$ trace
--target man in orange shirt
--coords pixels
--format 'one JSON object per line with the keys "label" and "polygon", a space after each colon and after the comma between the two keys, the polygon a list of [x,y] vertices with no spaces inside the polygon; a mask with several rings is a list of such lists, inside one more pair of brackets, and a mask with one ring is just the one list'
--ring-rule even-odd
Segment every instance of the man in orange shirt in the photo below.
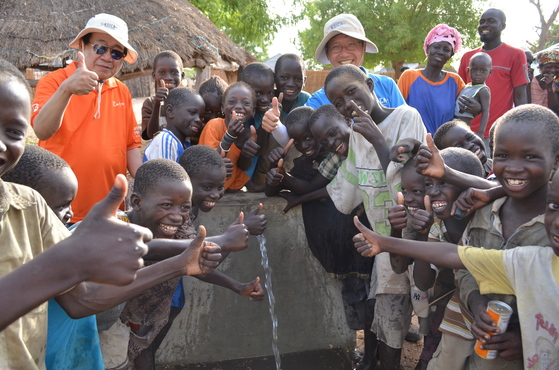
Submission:
{"label": "man in orange shirt", "polygon": [[122,66],[123,62],[134,63],[137,57],[137,53],[128,42],[128,28],[125,22],[119,18],[108,14],[98,14],[89,20],[86,26],[70,44],[70,47],[79,47],[78,61],[47,75],[39,81],[33,103],[32,124],[39,140],[39,145],[58,155],[68,162],[78,179],[78,193],[72,205],[74,212],[72,223],[82,220],[94,204],[105,197],[112,186],[115,176],[120,173],[125,174],[127,169],[133,177],[141,162],[140,148],[141,142],[138,128],[133,110],[131,96],[127,87],[114,77]]}

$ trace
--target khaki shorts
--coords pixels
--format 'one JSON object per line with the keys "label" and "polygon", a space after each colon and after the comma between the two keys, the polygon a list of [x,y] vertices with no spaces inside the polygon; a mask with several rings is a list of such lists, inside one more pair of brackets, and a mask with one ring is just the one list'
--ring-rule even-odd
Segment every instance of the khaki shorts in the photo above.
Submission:
{"label": "khaki shorts", "polygon": [[411,322],[412,306],[410,293],[398,295],[386,294],[377,294],[376,299],[373,323],[371,329],[377,336],[379,340],[385,343],[390,347],[398,349],[402,348],[403,343]]}

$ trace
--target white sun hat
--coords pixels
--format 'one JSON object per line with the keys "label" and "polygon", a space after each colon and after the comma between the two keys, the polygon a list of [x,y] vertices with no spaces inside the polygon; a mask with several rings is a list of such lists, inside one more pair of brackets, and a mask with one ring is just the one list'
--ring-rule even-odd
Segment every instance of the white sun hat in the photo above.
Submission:
{"label": "white sun hat", "polygon": [[330,64],[326,54],[326,44],[336,35],[343,34],[365,42],[366,46],[366,52],[371,53],[377,53],[378,51],[376,45],[365,36],[364,29],[358,18],[351,14],[340,14],[330,19],[324,26],[324,35],[323,39],[317,48],[315,54],[316,61],[323,64]]}
{"label": "white sun hat", "polygon": [[120,44],[127,49],[127,54],[124,60],[131,64],[135,62],[137,58],[137,53],[133,47],[129,44],[128,37],[128,28],[126,23],[121,19],[113,15],[102,13],[100,13],[89,19],[86,26],[69,45],[72,48],[79,47],[81,38],[89,33],[98,32],[105,33],[113,37]]}

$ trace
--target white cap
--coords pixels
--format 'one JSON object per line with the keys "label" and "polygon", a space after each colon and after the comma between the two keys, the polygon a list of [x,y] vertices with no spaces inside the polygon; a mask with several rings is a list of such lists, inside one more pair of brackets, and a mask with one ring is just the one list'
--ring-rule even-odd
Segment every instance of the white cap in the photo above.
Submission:
{"label": "white cap", "polygon": [[105,33],[111,36],[120,44],[127,49],[127,54],[124,60],[133,65],[137,58],[137,53],[133,47],[128,43],[128,28],[126,23],[121,19],[113,15],[102,13],[100,13],[89,19],[86,26],[69,45],[72,48],[79,47],[81,38],[89,33],[98,32]]}
{"label": "white cap", "polygon": [[376,45],[365,36],[364,28],[358,19],[353,14],[341,14],[334,17],[327,22],[324,27],[324,35],[323,39],[316,50],[315,55],[317,62],[324,64],[330,64],[326,54],[326,44],[336,35],[343,34],[365,42],[366,46],[366,52],[371,53],[377,53],[378,51]]}

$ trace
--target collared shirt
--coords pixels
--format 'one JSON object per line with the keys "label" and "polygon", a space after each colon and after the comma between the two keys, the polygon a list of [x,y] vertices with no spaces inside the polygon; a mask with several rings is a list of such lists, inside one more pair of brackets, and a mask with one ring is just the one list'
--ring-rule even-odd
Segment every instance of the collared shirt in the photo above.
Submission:
{"label": "collared shirt", "polygon": [[[30,260],[54,244],[66,238],[69,234],[65,227],[47,205],[43,198],[36,191],[24,186],[0,181],[0,276],[4,276]],[[0,333],[0,369],[44,369],[47,331],[47,304],[44,303],[17,320]]]}

